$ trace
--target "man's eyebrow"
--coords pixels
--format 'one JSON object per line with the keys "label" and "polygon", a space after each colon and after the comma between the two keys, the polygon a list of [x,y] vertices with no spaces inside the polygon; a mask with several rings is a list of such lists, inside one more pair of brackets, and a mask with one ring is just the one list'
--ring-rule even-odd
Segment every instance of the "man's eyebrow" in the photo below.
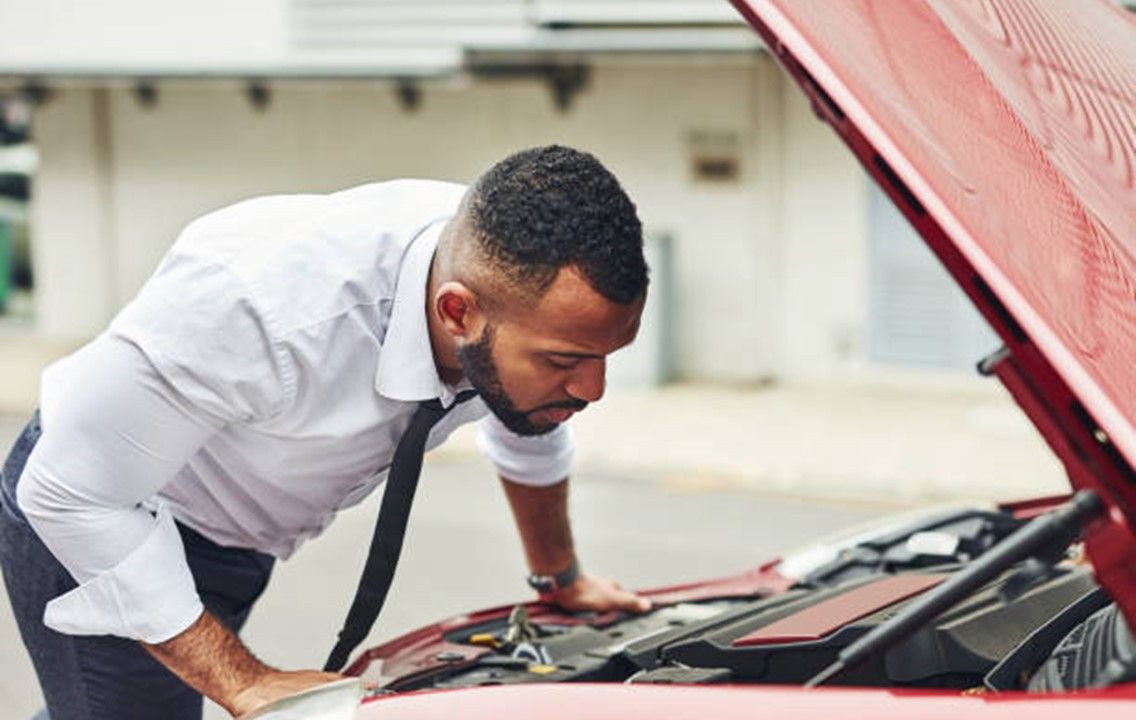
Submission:
{"label": "man's eyebrow", "polygon": [[563,357],[568,357],[584,359],[601,359],[606,356],[599,354],[575,352],[567,351],[547,350],[546,353],[551,355],[555,355]]}

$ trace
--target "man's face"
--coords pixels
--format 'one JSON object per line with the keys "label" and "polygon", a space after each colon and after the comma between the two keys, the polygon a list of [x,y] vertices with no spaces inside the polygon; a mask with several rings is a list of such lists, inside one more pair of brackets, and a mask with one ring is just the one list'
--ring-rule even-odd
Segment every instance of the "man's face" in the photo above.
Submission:
{"label": "man's face", "polygon": [[545,434],[604,394],[606,356],[634,340],[643,306],[643,298],[628,305],[613,303],[594,291],[575,268],[562,269],[547,291],[533,307],[508,308],[487,322],[479,338],[460,347],[457,352],[463,373],[501,423],[520,436]]}

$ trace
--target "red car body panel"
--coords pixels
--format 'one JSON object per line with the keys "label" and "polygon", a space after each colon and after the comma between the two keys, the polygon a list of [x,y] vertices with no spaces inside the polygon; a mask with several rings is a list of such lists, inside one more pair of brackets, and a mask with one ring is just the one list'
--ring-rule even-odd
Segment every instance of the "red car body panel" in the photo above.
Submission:
{"label": "red car body panel", "polygon": [[808,690],[781,686],[633,686],[617,684],[546,684],[491,687],[463,690],[410,693],[382,698],[363,704],[358,720],[461,718],[465,720],[500,720],[504,718],[538,717],[542,720],[616,719],[715,720],[870,718],[874,720],[957,720],[979,716],[987,720],[1030,718],[1034,720],[1067,720],[1071,715],[1091,713],[1095,720],[1131,718],[1133,693],[1124,688],[1067,695],[1008,693],[993,695],[831,688]]}
{"label": "red car body panel", "polygon": [[831,125],[915,227],[1005,342],[1005,352],[990,360],[987,369],[1001,379],[1067,467],[1073,487],[1093,489],[1106,501],[1109,513],[1090,528],[1086,540],[1098,579],[1121,605],[1130,622],[1136,623],[1136,471],[1136,375],[1131,368],[1136,352],[1136,23],[1128,13],[1105,0],[957,0],[832,2],[825,0],[732,0],[810,97],[819,116]]}

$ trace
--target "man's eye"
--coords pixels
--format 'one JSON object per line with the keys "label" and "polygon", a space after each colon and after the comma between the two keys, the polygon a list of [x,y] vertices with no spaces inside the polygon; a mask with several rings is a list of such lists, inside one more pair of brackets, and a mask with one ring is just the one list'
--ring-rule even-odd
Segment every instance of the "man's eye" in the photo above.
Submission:
{"label": "man's eye", "polygon": [[561,370],[568,370],[573,368],[578,362],[578,360],[560,360],[552,358],[546,358],[547,363],[554,368]]}

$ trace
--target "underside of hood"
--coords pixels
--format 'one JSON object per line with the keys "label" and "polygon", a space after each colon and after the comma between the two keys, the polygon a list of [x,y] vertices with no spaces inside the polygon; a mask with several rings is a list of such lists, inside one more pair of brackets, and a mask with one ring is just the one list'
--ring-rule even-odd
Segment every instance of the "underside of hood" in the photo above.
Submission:
{"label": "underside of hood", "polygon": [[999,377],[1065,463],[1073,486],[1095,490],[1110,509],[1085,535],[1097,576],[1133,621],[1136,615],[1136,442],[1136,20],[1106,0],[856,0],[732,0],[811,99],[818,115],[833,127],[914,226],[1004,341],[1004,347],[981,363],[979,369]]}

